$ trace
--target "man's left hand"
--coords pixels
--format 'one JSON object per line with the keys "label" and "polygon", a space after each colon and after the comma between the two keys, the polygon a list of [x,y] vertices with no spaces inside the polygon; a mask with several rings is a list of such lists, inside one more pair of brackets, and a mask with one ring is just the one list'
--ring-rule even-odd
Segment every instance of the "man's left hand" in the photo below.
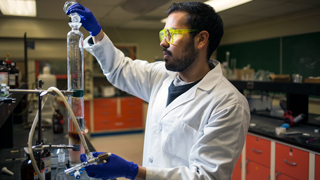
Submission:
{"label": "man's left hand", "polygon": [[[133,162],[129,162],[122,158],[114,154],[111,154],[108,159],[106,163],[95,165],[89,165],[85,167],[86,173],[87,171],[88,176],[96,178],[109,179],[114,179],[120,177],[124,177],[128,179],[135,179],[136,176],[138,172],[139,166]],[[88,160],[87,159],[86,155],[82,153],[80,157],[81,162],[85,162]],[[91,154],[95,157],[96,157],[100,154],[105,153],[103,152],[95,152]]]}

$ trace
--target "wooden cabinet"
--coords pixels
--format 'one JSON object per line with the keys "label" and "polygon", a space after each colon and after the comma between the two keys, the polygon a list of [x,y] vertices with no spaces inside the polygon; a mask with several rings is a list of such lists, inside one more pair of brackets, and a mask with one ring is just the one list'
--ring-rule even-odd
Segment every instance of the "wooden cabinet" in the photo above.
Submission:
{"label": "wooden cabinet", "polygon": [[242,169],[241,164],[242,156],[241,154],[234,168],[232,175],[232,180],[241,180],[241,167]]}
{"label": "wooden cabinet", "polygon": [[298,149],[285,145],[277,143],[276,144],[276,148],[275,153],[276,151],[275,158],[275,170],[280,173],[291,177],[297,179],[302,180],[306,180],[308,179],[309,171],[309,153],[305,151]]}
{"label": "wooden cabinet", "polygon": [[315,180],[320,180],[320,155],[315,155]]}

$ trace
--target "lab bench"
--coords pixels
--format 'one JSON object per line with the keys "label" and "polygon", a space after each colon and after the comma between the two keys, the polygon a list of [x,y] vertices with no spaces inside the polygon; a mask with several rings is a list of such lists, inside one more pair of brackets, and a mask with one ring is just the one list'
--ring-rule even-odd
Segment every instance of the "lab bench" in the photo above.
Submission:
{"label": "lab bench", "polygon": [[[240,157],[234,169],[232,180],[244,180],[259,179],[282,180],[292,180],[296,179],[305,180],[315,180],[320,179],[320,171],[316,171],[320,166],[320,115],[309,114],[309,98],[315,96],[320,96],[320,84],[302,83],[280,82],[246,81],[230,81],[240,92],[244,93],[244,89],[250,92],[282,93],[286,94],[287,109],[291,111],[293,116],[297,116],[301,113],[306,115],[305,119],[286,130],[287,134],[281,134],[277,135],[275,128],[281,126],[284,122],[283,117],[272,117],[269,111],[252,112],[249,129],[245,144]],[[295,134],[289,134],[290,132]]]}
{"label": "lab bench", "polygon": [[[28,146],[27,145],[30,129],[25,129],[22,124],[13,124],[13,148],[8,148],[0,149],[0,169],[6,167],[15,174],[12,176],[0,173],[0,180],[10,180],[8,179],[16,180],[21,179],[20,168],[21,163],[27,158],[24,155],[23,148]],[[67,126],[68,122],[64,122],[64,133],[58,134],[54,134],[52,128],[43,128],[43,139],[46,145],[47,144],[57,145],[62,144],[68,144]],[[87,136],[85,136],[86,141],[90,152],[94,152],[95,150]],[[37,140],[38,129],[36,128],[33,139],[33,144],[34,146]],[[52,180],[54,179],[55,168],[52,168],[51,174]],[[90,179],[86,176],[85,171],[81,178],[82,179]],[[67,150],[65,150],[66,154],[66,159],[68,159],[68,154],[69,154]],[[51,152],[51,157],[55,156]],[[5,136],[1,138],[6,138],[9,136]],[[50,162],[54,162],[52,158]],[[56,167],[53,164],[51,165]]]}
{"label": "lab bench", "polygon": [[320,172],[315,170],[320,168],[320,138],[319,127],[300,123],[288,128],[285,132],[293,132],[296,134],[281,134],[277,135],[275,128],[280,126],[284,123],[283,120],[262,115],[258,115],[252,114],[248,134],[246,140],[246,142],[241,155],[235,167],[232,180],[249,180],[258,178],[261,179],[268,179],[273,180],[288,179],[315,180],[320,179]]}

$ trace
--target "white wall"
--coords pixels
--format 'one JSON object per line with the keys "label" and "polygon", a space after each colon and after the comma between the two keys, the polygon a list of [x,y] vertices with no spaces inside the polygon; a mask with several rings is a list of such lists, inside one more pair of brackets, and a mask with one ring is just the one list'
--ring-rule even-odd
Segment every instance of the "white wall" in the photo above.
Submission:
{"label": "white wall", "polygon": [[303,34],[312,32],[316,32],[320,31],[320,12],[315,10],[309,10],[294,14],[273,18],[268,19],[260,22],[246,24],[241,26],[235,27],[227,28],[221,42],[221,45],[231,44],[265,39],[292,35]]}
{"label": "white wall", "polygon": [[[9,52],[12,60],[23,60],[24,56],[23,36],[26,32],[27,34],[28,41],[35,41],[35,50],[28,49],[28,59],[45,60],[49,59],[66,60],[67,53],[66,36],[70,29],[68,25],[68,21],[46,20],[41,20],[21,18],[0,18],[0,59],[4,59]],[[162,56],[162,51],[159,45],[158,30],[135,30],[107,28],[103,28],[110,38],[115,44],[132,44],[137,45],[137,58],[153,61],[155,56]],[[86,38],[89,34],[83,27],[80,30]]]}

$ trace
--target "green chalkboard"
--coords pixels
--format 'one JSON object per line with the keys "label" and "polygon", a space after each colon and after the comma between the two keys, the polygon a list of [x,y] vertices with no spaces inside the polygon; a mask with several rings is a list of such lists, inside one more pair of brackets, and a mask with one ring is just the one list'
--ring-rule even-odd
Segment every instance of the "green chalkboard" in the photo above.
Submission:
{"label": "green chalkboard", "polygon": [[226,52],[229,51],[230,53],[230,59],[236,58],[236,68],[242,68],[250,64],[251,68],[255,69],[255,73],[259,70],[267,70],[276,74],[280,73],[280,38],[272,38],[274,39],[269,39],[257,41],[248,42],[229,45],[220,46],[217,50],[217,59],[221,62],[226,61]]}
{"label": "green chalkboard", "polygon": [[235,58],[237,59],[236,68],[242,68],[249,63],[256,73],[259,69],[267,70],[276,74],[289,74],[291,75],[296,73],[300,74],[305,78],[311,76],[315,77],[320,76],[320,32],[314,32],[316,33],[311,33],[291,36],[281,37],[270,39],[248,42],[229,45],[224,45],[217,48],[217,59],[221,62],[226,61],[226,52],[230,51],[230,59]]}
{"label": "green chalkboard", "polygon": [[292,74],[296,73],[300,74],[305,78],[311,76],[315,77],[320,76],[320,32],[315,32],[317,33],[313,33],[284,37],[282,38],[283,50],[283,74]]}

